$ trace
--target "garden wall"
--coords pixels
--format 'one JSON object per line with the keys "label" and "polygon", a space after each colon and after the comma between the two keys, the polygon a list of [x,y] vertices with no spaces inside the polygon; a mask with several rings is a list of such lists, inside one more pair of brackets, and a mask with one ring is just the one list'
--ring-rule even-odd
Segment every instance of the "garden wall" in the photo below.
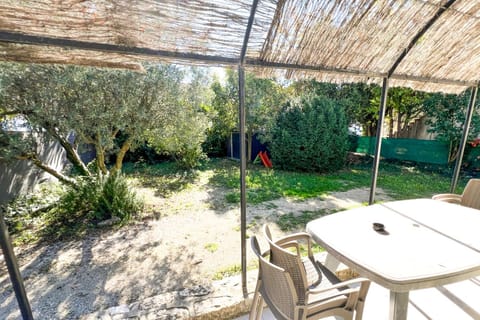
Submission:
{"label": "garden wall", "polygon": [[[55,179],[50,175],[42,171],[28,161],[22,160],[24,161],[16,161],[8,164],[0,162],[0,191],[0,204],[5,203],[9,201],[20,194],[24,194],[33,191],[35,185],[39,182],[46,179]],[[50,166],[57,170],[63,170],[67,162],[64,150],[59,144],[54,142],[47,144],[43,144],[39,142],[39,149],[40,159]]]}

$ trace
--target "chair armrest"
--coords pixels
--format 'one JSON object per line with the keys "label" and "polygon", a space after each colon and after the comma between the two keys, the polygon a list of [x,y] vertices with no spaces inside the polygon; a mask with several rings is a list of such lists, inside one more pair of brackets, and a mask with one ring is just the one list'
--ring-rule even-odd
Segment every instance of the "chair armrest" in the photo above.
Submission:
{"label": "chair armrest", "polygon": [[446,193],[444,194],[438,194],[433,196],[432,199],[434,200],[438,200],[451,203],[455,203],[460,204],[462,199],[462,196],[457,194]]}
{"label": "chair armrest", "polygon": [[281,245],[282,243],[294,241],[303,240],[309,242],[311,241],[311,237],[310,234],[304,232],[300,232],[298,233],[297,233],[282,237],[276,240],[275,239],[275,243]]}
{"label": "chair armrest", "polygon": [[[309,289],[308,292],[311,294],[316,294],[320,293],[327,292],[333,289],[338,289],[350,286],[351,285],[358,284],[362,285],[368,283],[369,285],[370,281],[371,280],[364,278],[356,278],[358,279],[354,279],[341,282],[334,285],[332,285],[326,288],[313,289]],[[354,290],[358,291],[358,288]]]}
{"label": "chair armrest", "polygon": [[[298,233],[292,234],[278,239],[274,242],[278,245],[283,247],[286,244],[291,242],[295,242],[301,240],[305,241],[307,242],[307,246],[308,256],[312,258],[313,258],[313,252],[311,248],[311,244],[312,240],[311,235],[305,232],[300,232]],[[300,256],[300,252],[298,249],[298,253]]]}
{"label": "chair armrest", "polygon": [[[337,290],[333,291],[329,294],[322,295],[321,298],[315,301],[311,302],[309,302],[309,305],[322,304],[327,300],[340,296],[347,296],[351,294],[358,294],[359,290],[359,288],[351,288],[347,289],[338,291]],[[333,290],[332,288],[328,288],[321,292],[310,292],[312,291],[307,292],[307,302],[308,300],[308,295],[313,294],[324,293]]]}
{"label": "chair armrest", "polygon": [[280,243],[282,244],[274,243],[283,249],[294,248],[296,249],[296,254],[299,255],[300,255],[300,246],[298,242],[294,241],[289,241],[291,242]]}
{"label": "chair armrest", "polygon": [[[357,303],[363,303],[364,301],[370,286],[370,280],[363,278],[358,278],[353,280],[345,281],[336,285],[330,286],[331,287],[316,290],[314,289],[307,291],[307,295],[312,294],[316,294],[325,293],[316,303],[320,304],[326,300],[334,298],[340,296],[348,296],[347,306],[349,306],[349,308],[353,308]],[[357,284],[360,283],[360,286],[354,288],[348,286],[350,285]],[[335,290],[329,293],[327,293],[332,290]]]}

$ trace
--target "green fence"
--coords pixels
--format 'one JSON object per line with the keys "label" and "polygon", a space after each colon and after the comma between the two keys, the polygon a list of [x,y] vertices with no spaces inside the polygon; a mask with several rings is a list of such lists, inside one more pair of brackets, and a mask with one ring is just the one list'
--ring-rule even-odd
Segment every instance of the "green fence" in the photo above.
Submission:
{"label": "green fence", "polygon": [[[412,161],[426,163],[443,165],[448,163],[448,159],[449,147],[447,143],[431,140],[404,139],[382,138],[381,156],[388,159],[394,159]],[[353,151],[373,155],[375,152],[376,137],[357,137],[353,143]]]}

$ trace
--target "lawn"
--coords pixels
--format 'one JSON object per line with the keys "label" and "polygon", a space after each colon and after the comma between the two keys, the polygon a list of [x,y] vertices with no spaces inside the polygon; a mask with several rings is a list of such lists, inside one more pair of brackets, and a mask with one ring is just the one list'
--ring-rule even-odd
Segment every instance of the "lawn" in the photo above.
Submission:
{"label": "lawn", "polygon": [[[359,188],[369,188],[371,183],[371,161],[365,159],[354,165],[350,165],[338,172],[322,174],[307,172],[292,172],[265,168],[259,165],[248,164],[246,181],[247,185],[247,202],[250,207],[264,202],[286,197],[300,201],[312,198],[324,197],[333,192],[343,192]],[[223,201],[227,204],[238,204],[240,200],[239,182],[240,178],[239,163],[233,160],[221,159],[212,159],[194,171],[178,171],[172,163],[164,163],[152,166],[136,166],[132,164],[128,164],[125,171],[127,175],[145,187],[155,186],[157,193],[168,198],[172,193],[196,187],[196,183],[200,176],[208,176],[208,184],[225,190]],[[391,198],[396,200],[425,197],[430,198],[433,194],[449,192],[451,177],[448,168],[435,168],[402,163],[382,162],[379,170],[377,188],[381,188]],[[288,213],[278,217],[277,223],[283,231],[301,229],[309,221],[323,215],[335,212],[331,210],[317,210],[313,209],[295,213]],[[457,192],[461,192],[467,180],[461,180]]]}
{"label": "lawn", "polygon": [[[362,187],[369,187],[371,183],[371,165],[363,163],[358,165],[352,165],[338,172],[322,174],[303,172],[292,172],[265,168],[259,165],[249,165],[246,178],[248,203],[255,204],[283,197],[292,197],[301,200],[325,195],[330,192],[346,191],[352,189]],[[398,200],[411,198],[430,197],[434,194],[447,192],[450,188],[451,177],[448,170],[441,168],[430,169],[418,166],[384,162],[380,164],[377,186],[385,191],[393,198]],[[225,201],[232,203],[238,203],[240,198],[239,187],[240,174],[238,162],[222,159],[213,159],[202,166],[198,171],[211,171],[210,183],[229,189]],[[171,164],[161,164],[154,167],[147,167],[143,170],[128,170],[133,175],[149,175],[149,180],[153,177],[160,177],[162,186],[167,190],[184,188],[194,181],[195,173],[181,174],[172,170]],[[460,193],[465,185],[467,179],[462,179],[456,191]]]}

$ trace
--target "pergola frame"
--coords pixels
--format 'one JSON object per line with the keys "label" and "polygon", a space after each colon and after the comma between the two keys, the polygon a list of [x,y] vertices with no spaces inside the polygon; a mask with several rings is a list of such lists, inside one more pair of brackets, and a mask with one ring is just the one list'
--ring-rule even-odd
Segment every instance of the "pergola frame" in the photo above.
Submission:
{"label": "pergola frame", "polygon": [[[457,183],[471,119],[478,90],[478,80],[470,81],[433,77],[427,77],[408,74],[395,74],[396,69],[414,46],[421,40],[424,35],[457,0],[450,0],[440,6],[436,12],[411,40],[386,73],[342,67],[275,62],[254,58],[247,58],[246,54],[259,0],[253,0],[240,55],[238,58],[146,48],[142,47],[83,41],[15,32],[0,29],[0,42],[41,46],[51,46],[65,48],[125,54],[155,59],[159,58],[187,63],[197,63],[230,66],[237,66],[239,77],[239,107],[240,147],[240,186],[241,198],[240,203],[242,286],[244,296],[247,297],[246,276],[246,152],[245,133],[245,67],[255,67],[309,71],[383,79],[382,91],[377,130],[377,139],[372,170],[372,180],[369,198],[369,204],[374,204],[381,148],[381,138],[387,100],[387,94],[390,79],[423,82],[467,87],[471,87],[472,91],[462,138],[459,148],[459,153],[451,186],[451,192],[455,189]],[[3,214],[0,214],[0,231],[2,248],[6,261],[10,261],[8,267],[22,315],[26,319],[33,319],[29,304],[8,235],[3,219]]]}
{"label": "pergola frame", "polygon": [[[243,67],[261,67],[277,69],[287,69],[305,71],[309,71],[348,75],[369,77],[370,78],[383,78],[387,77],[391,79],[421,82],[426,82],[449,85],[455,85],[467,87],[477,86],[479,81],[467,81],[437,78],[433,78],[402,74],[393,74],[393,72],[388,72],[384,73],[336,67],[285,63],[273,62],[257,59],[247,58],[243,52],[243,58],[236,58],[188,53],[164,50],[157,50],[140,47],[127,47],[119,45],[81,41],[64,38],[56,38],[24,34],[0,30],[0,42],[44,46],[52,46],[75,49],[81,49],[111,53],[115,53],[128,54],[153,58],[164,58],[186,62],[198,62],[208,64],[231,66],[236,66],[240,64],[240,60],[243,60]],[[248,38],[246,44],[248,48]],[[400,59],[396,65],[402,61]]]}

